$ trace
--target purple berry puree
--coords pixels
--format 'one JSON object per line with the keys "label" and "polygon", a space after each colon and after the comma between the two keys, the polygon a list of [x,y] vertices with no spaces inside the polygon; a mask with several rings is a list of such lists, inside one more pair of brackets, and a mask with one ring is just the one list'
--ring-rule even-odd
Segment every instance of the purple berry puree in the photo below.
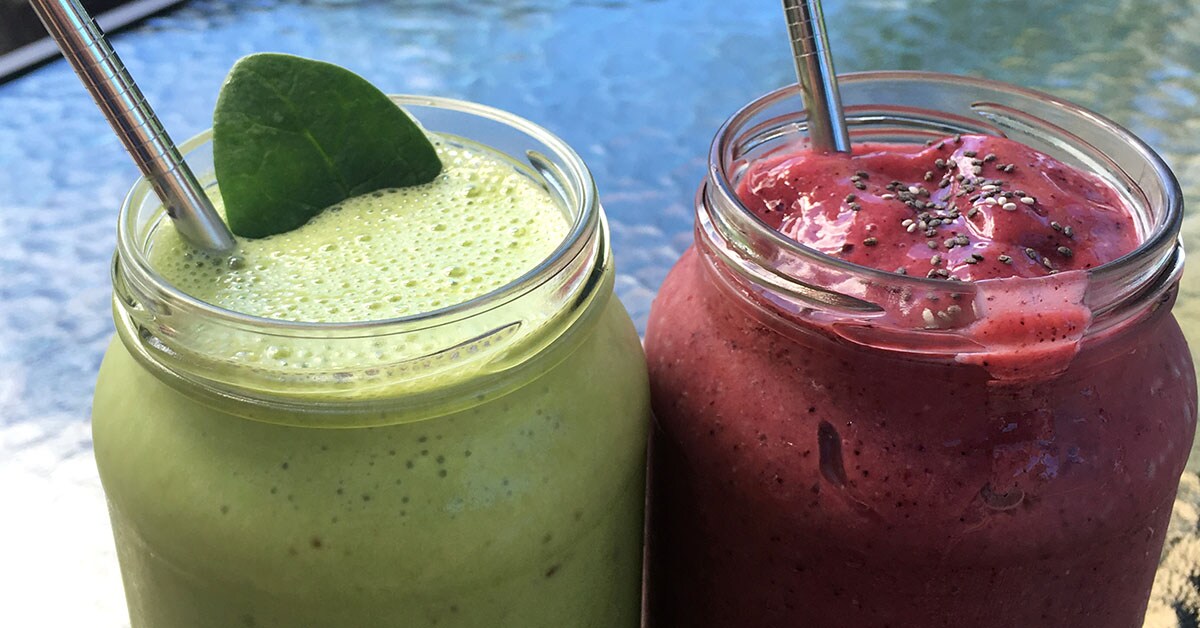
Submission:
{"label": "purple berry puree", "polygon": [[1123,196],[1099,178],[1014,142],[996,137],[964,136],[921,146],[862,144],[852,157],[798,152],[773,155],[751,164],[736,187],[743,204],[782,234],[836,258],[892,272],[976,284],[976,297],[936,313],[917,307],[903,319],[952,328],[986,348],[970,356],[932,357],[848,340],[844,333],[802,312],[782,313],[730,288],[730,272],[701,238],[668,275],[651,312],[646,339],[657,425],[652,448],[648,612],[650,628],[959,628],[1138,628],[1141,624],[1173,502],[1195,429],[1196,387],[1187,346],[1165,298],[1111,329],[1096,330],[1081,297],[1088,269],[1114,260],[1136,248],[1140,236]]}

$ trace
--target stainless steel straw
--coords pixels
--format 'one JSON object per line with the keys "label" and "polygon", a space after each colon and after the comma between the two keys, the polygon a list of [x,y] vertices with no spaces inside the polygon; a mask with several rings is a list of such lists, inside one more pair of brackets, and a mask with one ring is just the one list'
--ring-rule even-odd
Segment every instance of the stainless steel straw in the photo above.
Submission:
{"label": "stainless steel straw", "polygon": [[77,0],[30,0],[31,5],[112,126],[114,130],[162,202],[180,234],[194,246],[216,253],[229,253],[235,246],[234,237],[214,209],[210,201],[130,75],[96,23]]}
{"label": "stainless steel straw", "polygon": [[813,149],[828,152],[849,152],[851,147],[828,42],[820,0],[782,0],[793,52],[797,75],[804,103],[808,113],[808,131]]}

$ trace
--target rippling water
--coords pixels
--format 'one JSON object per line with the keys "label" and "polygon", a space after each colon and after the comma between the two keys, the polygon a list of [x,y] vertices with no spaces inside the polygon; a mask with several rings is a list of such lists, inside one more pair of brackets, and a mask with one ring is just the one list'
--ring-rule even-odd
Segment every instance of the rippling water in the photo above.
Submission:
{"label": "rippling water", "polygon": [[[601,0],[345,1],[196,0],[115,39],[116,46],[178,140],[206,128],[220,82],[236,58],[251,51],[274,50],[317,57],[354,69],[387,91],[434,93],[492,104],[539,121],[576,147],[593,168],[612,224],[619,272],[617,291],[641,326],[664,272],[690,241],[691,200],[713,132],[730,113],[759,94],[794,80],[778,2],[711,0]],[[71,72],[60,62],[0,87],[0,331],[0,537],[9,540],[0,561],[0,625],[123,627],[124,607],[87,427],[92,380],[110,332],[108,275],[116,208],[136,173]],[[931,0],[827,0],[826,12],[839,70],[917,69],[978,75],[1043,89],[1097,110],[1134,130],[1161,152],[1174,167],[1190,202],[1200,197],[1200,114],[1200,8],[1188,0],[935,2]],[[1198,522],[1195,508],[1182,503],[1175,521],[1179,568],[1165,573],[1162,590],[1194,591],[1186,576],[1200,554],[1191,544]],[[1185,277],[1177,313],[1193,339],[1200,339],[1200,264],[1192,264]],[[1148,627],[1179,626],[1173,607],[1155,605]],[[1192,211],[1184,233],[1191,250],[1200,252],[1200,224]]]}

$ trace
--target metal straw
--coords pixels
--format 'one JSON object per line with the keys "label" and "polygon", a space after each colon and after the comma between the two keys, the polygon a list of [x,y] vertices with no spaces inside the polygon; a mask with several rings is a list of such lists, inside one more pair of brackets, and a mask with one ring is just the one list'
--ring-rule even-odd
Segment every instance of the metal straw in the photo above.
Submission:
{"label": "metal straw", "polygon": [[31,5],[112,126],[114,130],[162,202],[180,234],[194,246],[216,253],[230,253],[236,244],[233,236],[217,213],[192,172],[97,24],[77,0],[30,0]]}
{"label": "metal straw", "polygon": [[820,0],[783,0],[783,4],[801,93],[808,113],[808,130],[812,147],[817,150],[827,152],[849,152],[851,147],[828,42]]}

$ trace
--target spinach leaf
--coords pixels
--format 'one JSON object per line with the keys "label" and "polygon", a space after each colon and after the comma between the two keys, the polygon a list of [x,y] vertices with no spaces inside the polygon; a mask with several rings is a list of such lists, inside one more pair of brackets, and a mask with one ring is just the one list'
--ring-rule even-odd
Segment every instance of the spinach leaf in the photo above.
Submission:
{"label": "spinach leaf", "polygon": [[360,76],[332,64],[284,54],[262,53],[244,57],[234,65],[220,92],[214,113],[212,142],[215,171],[230,228],[238,236],[258,238],[298,228],[326,207],[351,197],[387,187],[404,187],[430,182],[443,168],[433,147],[417,123],[384,94]]}

